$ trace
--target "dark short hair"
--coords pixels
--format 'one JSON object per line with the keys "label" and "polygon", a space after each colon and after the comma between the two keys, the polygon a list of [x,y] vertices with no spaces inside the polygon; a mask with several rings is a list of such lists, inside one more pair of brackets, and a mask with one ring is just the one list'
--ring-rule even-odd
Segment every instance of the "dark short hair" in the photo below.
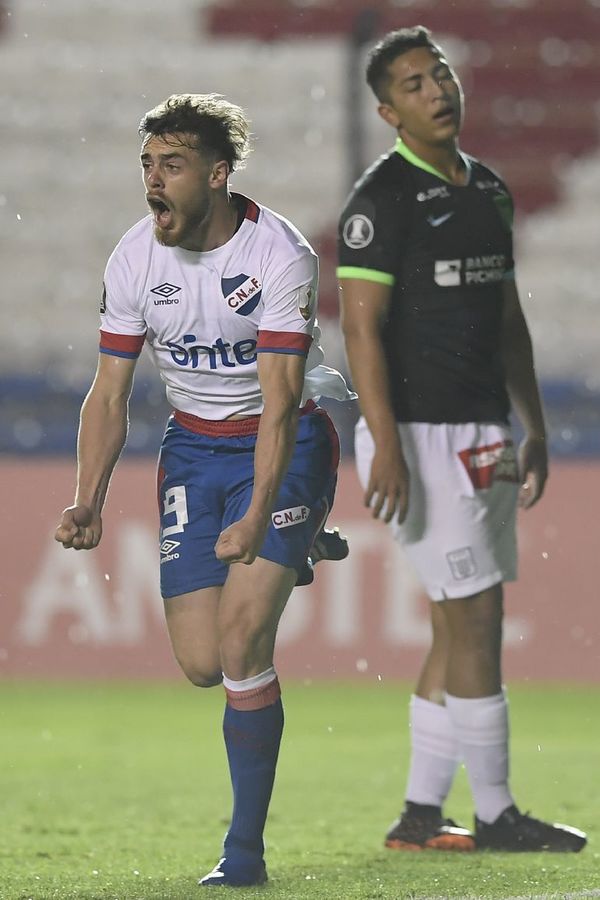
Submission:
{"label": "dark short hair", "polygon": [[442,48],[434,41],[430,30],[424,26],[419,25],[412,27],[399,29],[388,33],[370,50],[367,58],[366,75],[366,80],[376,96],[381,102],[385,102],[387,98],[387,89],[391,80],[388,67],[397,57],[415,48],[422,47],[428,48],[438,55],[443,56]]}
{"label": "dark short hair", "polygon": [[231,171],[241,168],[250,151],[250,138],[249,123],[242,109],[228,101],[218,94],[174,94],[144,115],[140,123],[139,132],[143,137],[154,135],[167,135],[190,136],[195,140],[193,148],[212,156],[217,160],[226,160]]}

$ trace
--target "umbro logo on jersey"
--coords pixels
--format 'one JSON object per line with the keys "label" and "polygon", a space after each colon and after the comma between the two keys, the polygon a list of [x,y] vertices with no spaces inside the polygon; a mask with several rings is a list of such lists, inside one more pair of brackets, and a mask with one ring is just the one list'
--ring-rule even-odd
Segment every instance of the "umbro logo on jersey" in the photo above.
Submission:
{"label": "umbro logo on jersey", "polygon": [[255,277],[243,274],[234,277],[221,279],[222,290],[228,307],[240,315],[247,316],[255,310],[261,298],[262,286],[259,280]]}
{"label": "umbro logo on jersey", "polygon": [[[154,288],[149,289],[151,294],[158,294],[159,297],[163,297],[167,299],[180,292],[181,288],[178,288],[176,284],[171,284],[167,281],[163,281],[163,283]],[[179,300],[174,300],[173,303],[179,303]]]}
{"label": "umbro logo on jersey", "polygon": [[450,211],[438,217],[428,216],[427,219],[428,223],[433,227],[438,227],[448,220],[454,215],[454,211]]}

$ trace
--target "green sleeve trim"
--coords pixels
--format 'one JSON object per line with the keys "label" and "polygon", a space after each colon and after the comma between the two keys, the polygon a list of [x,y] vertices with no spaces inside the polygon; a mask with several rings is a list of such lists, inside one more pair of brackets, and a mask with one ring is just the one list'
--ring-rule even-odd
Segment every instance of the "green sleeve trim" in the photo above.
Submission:
{"label": "green sleeve trim", "polygon": [[395,277],[387,273],[364,268],[347,266],[341,266],[336,269],[336,274],[339,279],[359,279],[384,284],[390,286],[395,285]]}

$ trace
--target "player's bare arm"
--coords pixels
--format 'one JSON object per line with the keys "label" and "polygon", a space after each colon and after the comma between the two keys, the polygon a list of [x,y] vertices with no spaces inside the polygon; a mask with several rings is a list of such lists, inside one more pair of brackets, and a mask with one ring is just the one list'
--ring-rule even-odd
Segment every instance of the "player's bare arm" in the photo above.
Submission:
{"label": "player's bare arm", "polygon": [[128,419],[128,401],[131,391],[136,361],[100,354],[97,372],[91,388],[82,406],[78,439],[77,489],[73,505],[65,509],[55,533],[55,539],[66,548],[81,549],[92,549],[99,544],[102,533],[101,513],[112,473],[126,440]]}
{"label": "player's bare arm", "polygon": [[364,501],[366,506],[371,508],[374,519],[382,516],[385,522],[390,522],[395,514],[399,523],[406,517],[408,503],[409,477],[403,454],[390,395],[388,371],[382,341],[382,330],[385,326],[391,291],[390,286],[365,280],[344,278],[340,281],[341,321],[349,364],[355,389],[358,393],[361,409],[375,442],[375,451]]}
{"label": "player's bare arm", "polygon": [[258,359],[258,375],[264,403],[257,436],[254,467],[254,483],[251,503],[245,515],[222,532],[215,547],[217,557],[226,562],[242,562],[248,564],[253,562],[263,541],[280,484],[289,464],[295,443],[299,406],[302,394],[305,364],[304,357],[289,354],[271,353],[260,353]]}
{"label": "player's bare arm", "polygon": [[529,508],[535,504],[543,492],[548,473],[548,460],[546,434],[543,412],[535,370],[531,338],[514,280],[507,280],[503,287],[504,298],[502,344],[507,388],[512,405],[525,431],[525,437],[519,449],[519,467],[521,482],[519,502],[523,508]]}

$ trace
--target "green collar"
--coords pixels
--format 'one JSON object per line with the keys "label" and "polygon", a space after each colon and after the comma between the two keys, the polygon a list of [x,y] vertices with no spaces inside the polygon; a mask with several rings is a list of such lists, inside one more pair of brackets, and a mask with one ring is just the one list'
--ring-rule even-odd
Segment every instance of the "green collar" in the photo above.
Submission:
{"label": "green collar", "polygon": [[[413,151],[412,152],[399,136],[394,147],[395,151],[405,158],[411,164],[422,169],[448,183],[452,182],[437,169],[419,157]],[[470,170],[469,162],[461,155],[468,174]]]}

